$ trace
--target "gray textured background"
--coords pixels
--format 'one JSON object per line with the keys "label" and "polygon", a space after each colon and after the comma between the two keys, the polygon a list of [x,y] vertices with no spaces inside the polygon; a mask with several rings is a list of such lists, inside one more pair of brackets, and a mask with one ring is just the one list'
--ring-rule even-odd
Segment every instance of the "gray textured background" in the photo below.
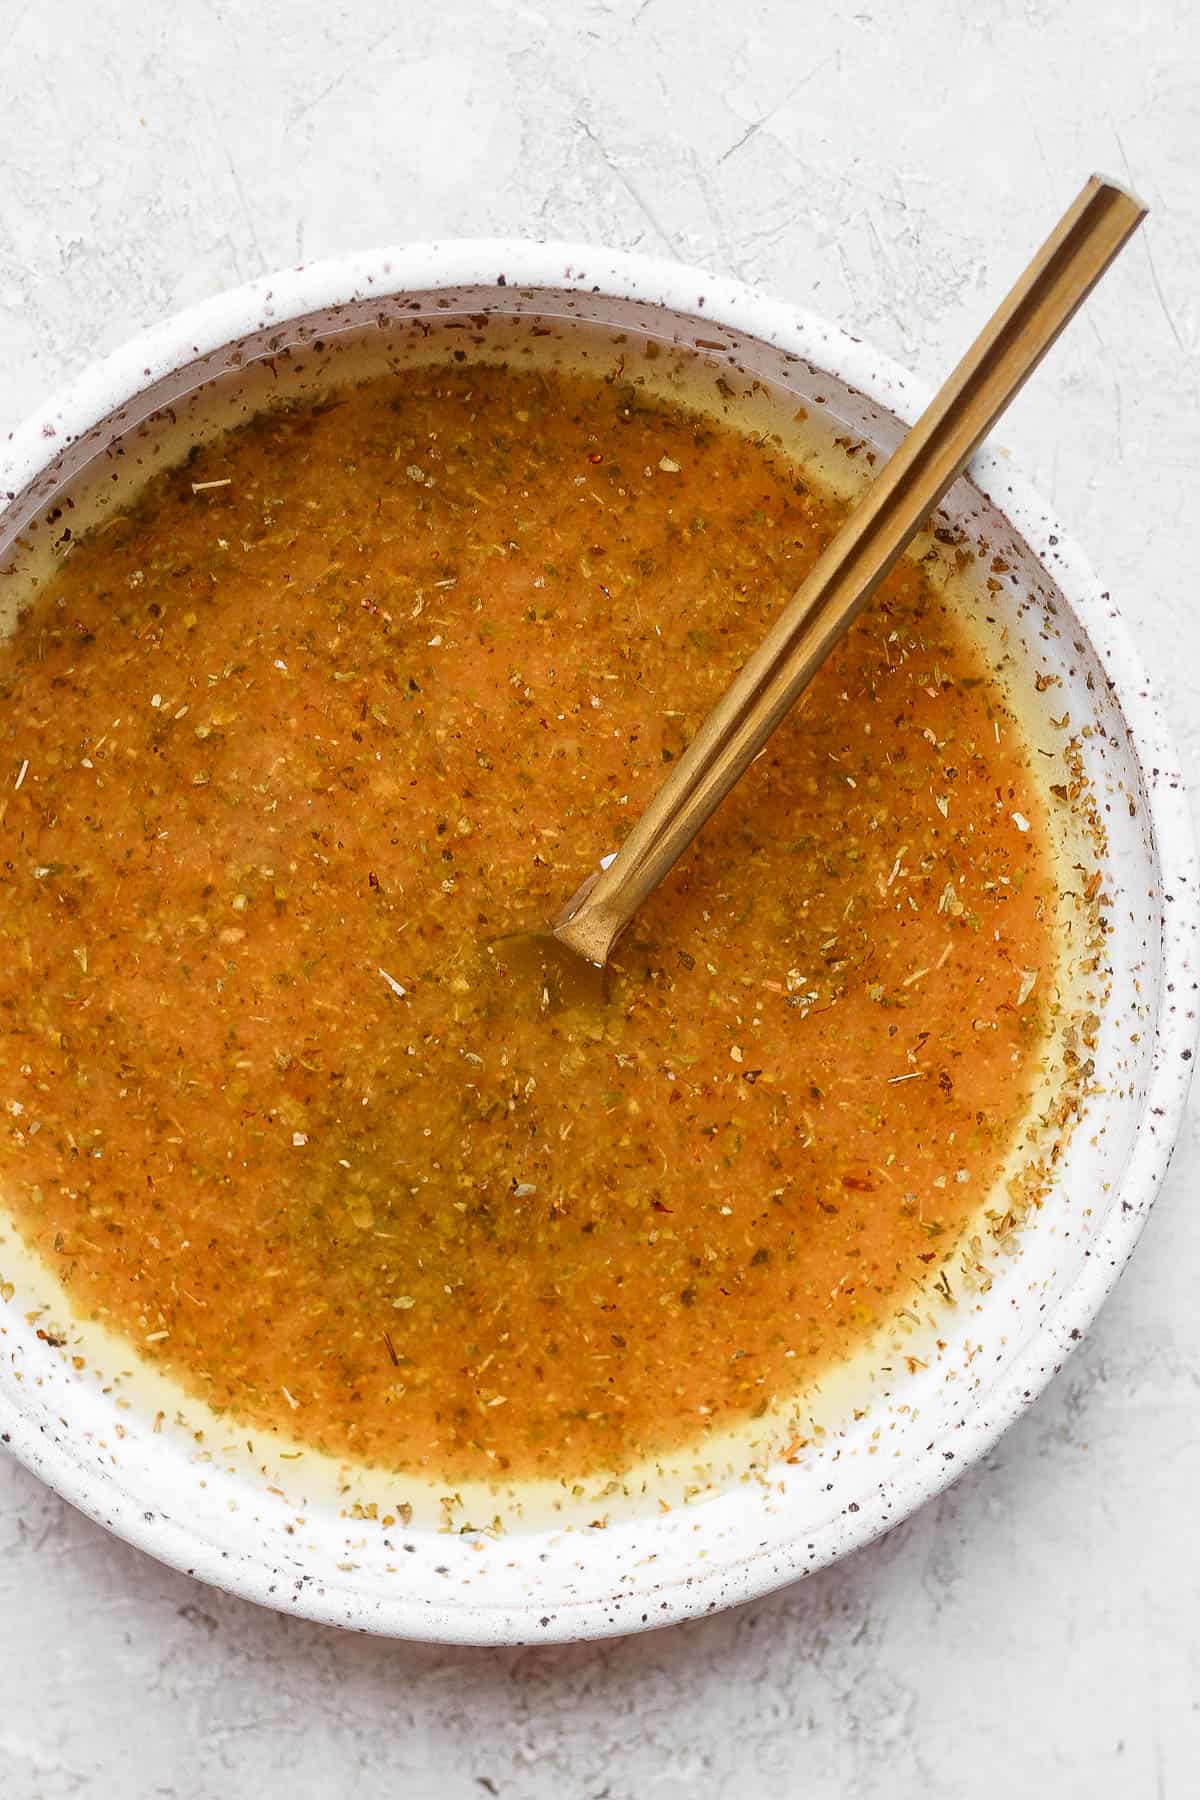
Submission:
{"label": "gray textured background", "polygon": [[[1133,624],[1167,700],[1193,783],[1200,763],[1200,644],[1192,553],[1197,521],[1199,29],[1190,4],[1017,0],[802,5],[799,0],[583,0],[224,4],[224,0],[0,0],[0,431],[88,359],[173,309],[273,266],[386,240],[491,233],[571,236],[663,252],[734,274],[848,323],[932,380],[944,371],[1085,174],[1095,166],[1131,180],[1154,207],[1151,222],[1003,427],[1002,438],[1082,540]],[[276,1618],[193,1585],[102,1535],[7,1460],[0,1462],[0,1778],[6,1798],[312,1796],[563,1800],[1002,1799],[1163,1800],[1200,1792],[1200,1574],[1195,1497],[1200,1485],[1200,1256],[1192,1200],[1200,1164],[1194,1116],[1134,1264],[1084,1348],[1038,1407],[957,1488],[874,1548],[792,1591],[733,1615],[623,1644],[486,1654],[379,1644]]]}

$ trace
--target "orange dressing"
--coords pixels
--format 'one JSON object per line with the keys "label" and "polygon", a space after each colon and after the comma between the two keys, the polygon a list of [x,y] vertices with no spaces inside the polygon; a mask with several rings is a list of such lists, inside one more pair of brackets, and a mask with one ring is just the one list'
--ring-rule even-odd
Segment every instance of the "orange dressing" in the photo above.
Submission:
{"label": "orange dressing", "polygon": [[916,565],[903,563],[696,845],[619,944],[608,1007],[545,1019],[479,956],[489,938],[550,919],[602,853],[616,846],[691,733],[835,528],[842,507],[776,448],[596,379],[481,366],[409,373],[261,415],[152,482],[132,509],[80,542],[0,651],[4,756],[13,765],[0,825],[0,1179],[22,1233],[56,1271],[79,1313],[101,1319],[217,1410],[338,1454],[442,1478],[585,1474],[691,1444],[804,1388],[938,1282],[996,1178],[1037,1079],[1055,894],[1043,814],[1020,727],[977,649]]}

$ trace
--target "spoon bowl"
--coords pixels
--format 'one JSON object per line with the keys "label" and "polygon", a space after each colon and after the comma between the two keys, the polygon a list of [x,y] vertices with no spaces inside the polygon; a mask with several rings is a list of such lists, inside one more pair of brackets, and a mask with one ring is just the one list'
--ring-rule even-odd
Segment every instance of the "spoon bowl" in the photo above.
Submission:
{"label": "spoon bowl", "polygon": [[494,971],[501,972],[521,997],[531,1002],[542,1015],[599,1011],[608,999],[610,980],[608,964],[596,964],[562,942],[552,930],[511,933],[491,941],[485,948]]}

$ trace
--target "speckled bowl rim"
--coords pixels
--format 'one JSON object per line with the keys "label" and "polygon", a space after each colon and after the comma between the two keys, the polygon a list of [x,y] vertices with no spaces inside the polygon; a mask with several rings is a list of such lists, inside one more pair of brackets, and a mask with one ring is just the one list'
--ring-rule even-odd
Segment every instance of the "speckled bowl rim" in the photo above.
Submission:
{"label": "speckled bowl rim", "polygon": [[[1083,554],[1030,485],[986,447],[967,473],[1018,532],[1063,593],[1102,662],[1143,776],[1163,897],[1159,996],[1152,1063],[1142,1113],[1156,1128],[1140,1130],[1122,1174],[1121,1205],[1110,1208],[1077,1277],[1011,1362],[978,1415],[958,1422],[953,1460],[932,1453],[905,1466],[888,1481],[889,1499],[868,1488],[857,1513],[847,1513],[817,1563],[807,1559],[799,1537],[781,1554],[746,1545],[743,1553],[666,1585],[647,1584],[655,1610],[616,1617],[609,1599],[566,1600],[549,1619],[545,1598],[522,1605],[473,1599],[436,1607],[397,1586],[357,1619],[345,1593],[314,1579],[295,1592],[263,1554],[233,1553],[173,1516],[145,1512],[119,1482],[72,1458],[69,1440],[57,1440],[0,1394],[0,1440],[39,1478],[105,1528],[171,1566],[251,1600],[332,1624],[427,1641],[501,1644],[591,1637],[669,1623],[755,1598],[869,1543],[942,1490],[984,1454],[1048,1384],[1089,1326],[1132,1252],[1169,1161],[1184,1113],[1195,1039],[1195,951],[1198,927],[1195,847],[1186,793],[1164,718],[1128,632]],[[743,284],[667,261],[578,243],[455,239],[343,256],[269,275],[191,307],[100,360],[46,402],[0,443],[0,512],[23,493],[65,448],[161,378],[212,351],[305,314],[410,292],[488,286],[604,294],[727,325],[829,373],[906,422],[916,418],[932,391],[862,340],[802,309],[764,297]]]}

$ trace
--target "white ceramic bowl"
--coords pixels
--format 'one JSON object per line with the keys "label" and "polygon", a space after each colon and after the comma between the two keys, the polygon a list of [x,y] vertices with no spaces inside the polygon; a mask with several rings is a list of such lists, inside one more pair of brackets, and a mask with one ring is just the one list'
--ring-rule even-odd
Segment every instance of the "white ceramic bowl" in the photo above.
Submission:
{"label": "white ceramic bowl", "polygon": [[[831,1562],[895,1524],[979,1458],[1049,1381],[1089,1323],[1127,1260],[1168,1162],[1181,1116],[1195,1037],[1196,878],[1189,819],[1175,758],[1140,665],[1110,600],[1079,551],[1004,459],[985,451],[949,497],[946,512],[1002,549],[1011,571],[998,601],[1027,660],[1059,678],[1054,703],[1091,727],[1081,750],[1109,837],[1103,862],[1113,976],[1095,1055],[1096,1085],[1043,1210],[1013,1263],[942,1327],[946,1351],[828,1449],[696,1505],[634,1517],[605,1529],[522,1530],[502,1537],[361,1525],[318,1499],[298,1525],[294,1500],[154,1429],[147,1408],[126,1408],[27,1319],[32,1294],[20,1288],[0,1311],[0,1441],[87,1515],[166,1562],[246,1597],[330,1623],[404,1637],[490,1643],[563,1639],[638,1630],[743,1601]],[[196,307],[96,365],[13,433],[0,451],[0,552],[65,486],[150,414],[236,365],[357,326],[466,313],[549,312],[665,336],[791,387],[809,408],[828,411],[886,451],[928,398],[921,385],[848,333],[739,285],[659,261],[573,245],[477,241],[410,247],[283,272]]]}

